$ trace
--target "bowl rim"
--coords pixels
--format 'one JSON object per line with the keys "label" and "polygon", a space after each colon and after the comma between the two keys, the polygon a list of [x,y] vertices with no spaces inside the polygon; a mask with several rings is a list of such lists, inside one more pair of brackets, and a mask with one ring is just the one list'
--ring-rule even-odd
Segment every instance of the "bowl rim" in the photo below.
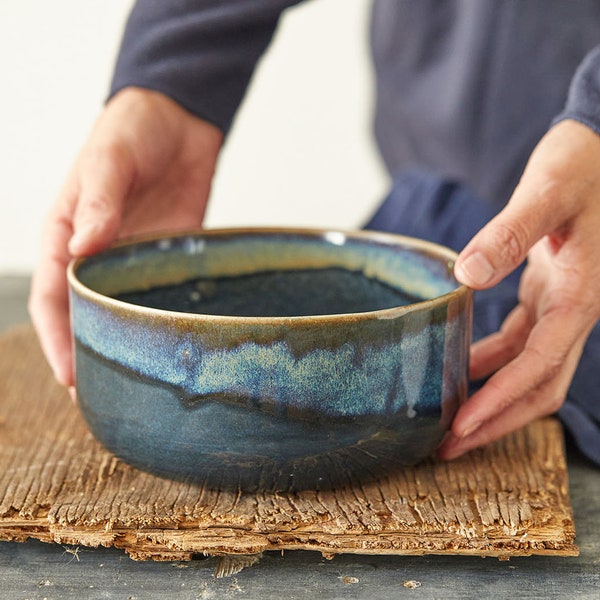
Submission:
{"label": "bowl rim", "polygon": [[408,313],[420,310],[430,310],[471,294],[472,289],[457,281],[457,286],[447,293],[420,301],[395,307],[369,311],[315,315],[279,316],[241,316],[183,312],[149,307],[122,301],[96,291],[84,284],[77,276],[77,270],[84,262],[97,256],[102,252],[143,243],[179,238],[202,236],[209,237],[222,237],[242,235],[286,235],[312,237],[326,241],[333,239],[337,236],[381,243],[388,246],[402,244],[439,259],[447,258],[447,271],[452,272],[458,253],[448,247],[426,240],[400,234],[370,230],[355,230],[332,228],[290,227],[270,227],[259,227],[192,228],[166,232],[145,233],[122,238],[104,250],[93,254],[72,259],[67,268],[67,279],[70,291],[95,303],[99,303],[115,308],[145,315],[191,321],[206,320],[242,324],[300,324],[314,321],[325,322],[329,321],[342,322],[375,319],[394,319]]}

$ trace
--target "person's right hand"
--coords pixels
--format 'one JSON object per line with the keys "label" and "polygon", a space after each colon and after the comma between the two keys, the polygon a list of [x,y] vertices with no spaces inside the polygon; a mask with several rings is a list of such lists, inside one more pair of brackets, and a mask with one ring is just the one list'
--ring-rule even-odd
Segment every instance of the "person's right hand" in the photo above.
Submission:
{"label": "person's right hand", "polygon": [[93,129],[46,220],[42,240],[42,255],[33,277],[29,305],[29,310],[44,352],[57,380],[64,385],[72,386],[74,382],[66,268],[72,258],[92,254],[105,248],[121,237],[156,231],[172,231],[200,226],[203,218],[216,161],[224,137],[218,128],[190,114],[176,103],[160,93],[136,88],[126,88],[109,101]]}

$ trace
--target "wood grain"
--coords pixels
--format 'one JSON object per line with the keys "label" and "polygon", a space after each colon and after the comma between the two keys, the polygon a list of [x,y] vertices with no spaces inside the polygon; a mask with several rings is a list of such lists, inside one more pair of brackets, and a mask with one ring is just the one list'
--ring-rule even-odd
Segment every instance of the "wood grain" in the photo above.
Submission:
{"label": "wood grain", "polygon": [[66,392],[53,381],[30,326],[19,326],[0,337],[0,539],[22,541],[32,537],[43,541],[90,546],[113,546],[125,549],[134,559],[185,560],[196,554],[226,555],[233,554],[253,555],[268,550],[311,549],[329,556],[339,553],[385,554],[466,554],[488,556],[547,554],[570,556],[577,554],[561,427],[553,418],[539,421],[505,439],[450,463],[429,461],[412,468],[399,470],[369,485],[352,485],[333,491],[252,494],[217,490],[160,479],[128,466],[103,449],[92,436]]}

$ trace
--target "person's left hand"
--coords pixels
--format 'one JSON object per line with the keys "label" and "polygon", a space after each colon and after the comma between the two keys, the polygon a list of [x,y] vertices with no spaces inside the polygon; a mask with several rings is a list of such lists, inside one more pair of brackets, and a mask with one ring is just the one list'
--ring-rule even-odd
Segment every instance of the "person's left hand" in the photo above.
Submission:
{"label": "person's left hand", "polygon": [[566,120],[554,126],[541,140],[531,156],[522,178],[506,208],[477,234],[460,254],[455,266],[457,280],[475,289],[491,288],[527,258],[528,262],[520,282],[519,303],[506,319],[500,330],[471,346],[470,377],[474,379],[490,378],[458,410],[449,433],[439,449],[440,458],[452,459],[469,450],[497,439],[540,417],[556,412],[563,403],[587,337],[600,316],[600,136],[576,121]]}

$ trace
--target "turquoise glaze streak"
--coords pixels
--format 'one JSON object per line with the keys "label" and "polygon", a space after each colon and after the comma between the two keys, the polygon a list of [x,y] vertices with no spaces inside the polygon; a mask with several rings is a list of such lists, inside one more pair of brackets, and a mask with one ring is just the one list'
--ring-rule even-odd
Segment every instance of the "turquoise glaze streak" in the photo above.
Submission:
{"label": "turquoise glaze streak", "polygon": [[[302,410],[319,412],[332,416],[353,416],[365,414],[390,414],[404,410],[408,416],[414,416],[419,403],[429,410],[439,403],[446,323],[427,323],[420,329],[406,333],[397,338],[399,326],[393,318],[380,322],[388,337],[370,345],[367,335],[360,345],[349,341],[335,348],[320,347],[315,335],[314,348],[302,354],[293,351],[294,329],[279,339],[265,344],[249,341],[223,348],[210,348],[203,339],[203,326],[198,326],[198,332],[187,331],[143,319],[133,320],[116,315],[75,296],[73,300],[73,324],[79,342],[103,357],[127,370],[174,387],[187,397],[223,394],[235,398],[270,401]],[[367,327],[360,323],[353,326],[360,331]],[[426,387],[432,388],[427,394],[422,393]]]}

